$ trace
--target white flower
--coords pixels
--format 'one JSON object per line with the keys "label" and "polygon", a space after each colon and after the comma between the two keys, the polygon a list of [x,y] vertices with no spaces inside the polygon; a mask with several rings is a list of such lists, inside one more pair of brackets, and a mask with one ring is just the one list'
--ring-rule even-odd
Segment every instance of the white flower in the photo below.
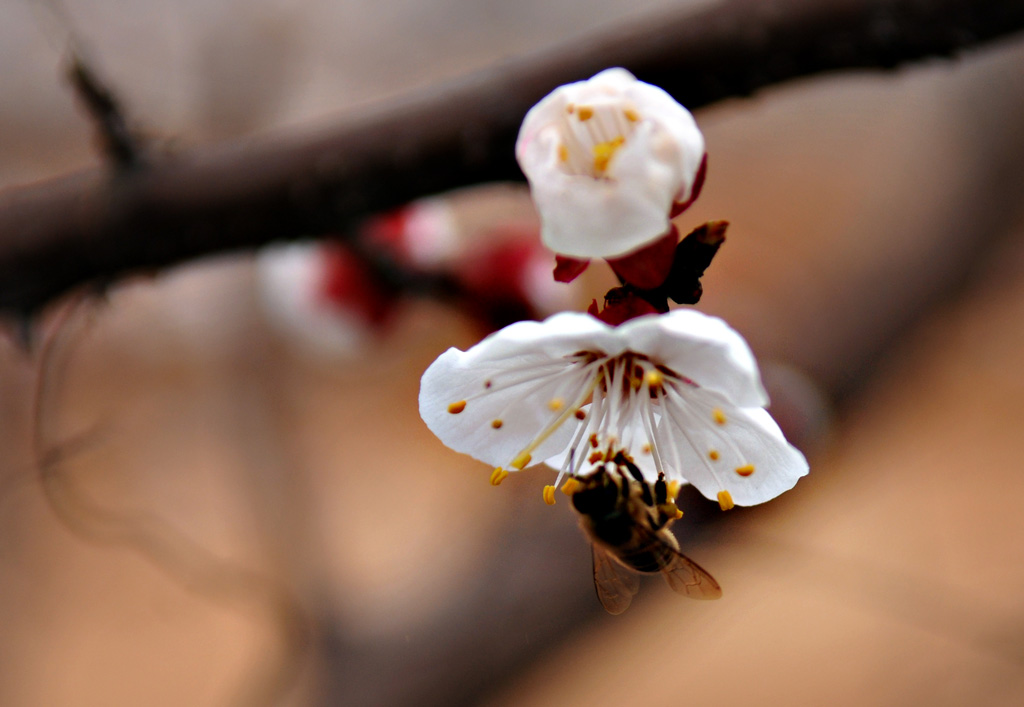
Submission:
{"label": "white flower", "polygon": [[791,488],[809,470],[804,456],[787,441],[764,407],[768,403],[754,358],[744,339],[721,320],[684,308],[665,314],[642,316],[614,328],[581,313],[560,313],[542,322],[519,322],[496,332],[465,352],[452,348],[441,355],[423,375],[419,400],[421,417],[445,445],[496,467],[492,482],[499,483],[506,473],[544,460],[563,474],[586,476],[597,463],[624,451],[652,482],[663,472],[667,480],[693,483],[706,497],[718,500],[723,508],[764,502]]}
{"label": "white flower", "polygon": [[261,303],[269,325],[286,338],[289,343],[315,356],[332,357],[349,357],[364,353],[380,330],[384,312],[390,305],[359,263],[338,245],[321,242],[298,242],[269,246],[262,251],[257,260],[257,285]]}
{"label": "white flower", "polygon": [[689,202],[705,155],[704,140],[691,114],[660,88],[636,80],[628,71],[618,68],[605,70],[589,80],[566,85],[556,89],[528,112],[518,135],[515,154],[528,180],[542,223],[542,241],[556,253],[579,258],[624,256],[665,234],[669,228],[669,214],[674,204]]}

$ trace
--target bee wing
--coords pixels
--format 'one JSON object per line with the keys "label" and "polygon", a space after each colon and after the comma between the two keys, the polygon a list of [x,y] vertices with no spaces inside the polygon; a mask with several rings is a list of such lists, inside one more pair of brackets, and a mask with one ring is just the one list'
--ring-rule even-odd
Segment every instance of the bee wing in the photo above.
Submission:
{"label": "bee wing", "polygon": [[615,615],[623,613],[629,606],[633,598],[639,590],[639,576],[622,566],[603,550],[594,545],[592,545],[593,559],[594,581],[597,594],[600,601],[608,613]]}
{"label": "bee wing", "polygon": [[696,563],[677,551],[673,550],[671,559],[661,572],[669,586],[677,593],[695,599],[719,599],[722,595],[722,591],[720,586],[710,574]]}

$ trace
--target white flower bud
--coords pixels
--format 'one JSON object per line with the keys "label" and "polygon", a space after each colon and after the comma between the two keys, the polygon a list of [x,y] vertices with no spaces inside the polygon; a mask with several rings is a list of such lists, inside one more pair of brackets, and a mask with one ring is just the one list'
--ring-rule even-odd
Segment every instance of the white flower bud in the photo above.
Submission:
{"label": "white flower bud", "polygon": [[516,156],[528,180],[542,223],[542,241],[557,253],[577,258],[620,257],[646,245],[668,232],[672,205],[691,200],[705,154],[704,140],[691,114],[660,88],[639,81],[623,68],[606,69],[589,80],[558,87],[527,113],[516,143]]}

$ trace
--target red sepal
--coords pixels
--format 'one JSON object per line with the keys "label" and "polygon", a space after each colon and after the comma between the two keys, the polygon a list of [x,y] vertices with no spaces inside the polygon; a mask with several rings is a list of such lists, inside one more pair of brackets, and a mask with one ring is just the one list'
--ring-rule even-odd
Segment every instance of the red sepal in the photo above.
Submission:
{"label": "red sepal", "polygon": [[555,281],[565,283],[571,282],[586,270],[589,264],[590,260],[582,260],[560,255],[556,255],[556,264],[553,273]]}
{"label": "red sepal", "polygon": [[678,229],[672,224],[668,233],[649,245],[631,254],[620,258],[608,259],[608,263],[615,273],[625,282],[641,290],[654,290],[665,282],[671,270],[676,246],[679,239]]}
{"label": "red sepal", "polygon": [[595,299],[588,309],[588,313],[600,320],[612,326],[617,326],[626,321],[643,315],[660,313],[658,309],[645,300],[633,293],[620,288],[614,288],[608,292],[605,298],[605,307],[599,311]]}
{"label": "red sepal", "polygon": [[320,299],[331,306],[354,312],[360,315],[369,323],[382,326],[394,312],[397,296],[373,276],[364,263],[342,244],[326,242],[320,246],[320,256],[323,260],[322,280],[318,289]]}
{"label": "red sepal", "polygon": [[498,245],[479,252],[460,264],[454,274],[472,303],[483,304],[517,303],[527,308],[523,279],[526,268],[535,250],[534,244],[524,240],[509,240]]}
{"label": "red sepal", "polygon": [[360,237],[366,242],[383,249],[394,257],[404,261],[408,260],[409,256],[408,246],[405,241],[409,218],[414,207],[407,205],[390,211],[373,215],[364,222]]}

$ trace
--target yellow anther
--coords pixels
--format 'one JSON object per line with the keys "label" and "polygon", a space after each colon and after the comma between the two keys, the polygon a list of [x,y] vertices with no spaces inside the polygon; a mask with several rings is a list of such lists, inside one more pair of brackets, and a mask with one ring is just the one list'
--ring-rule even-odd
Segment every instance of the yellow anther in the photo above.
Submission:
{"label": "yellow anther", "polygon": [[656,388],[662,385],[665,376],[659,371],[653,370],[646,373],[646,384],[651,388]]}
{"label": "yellow anther", "polygon": [[755,469],[754,465],[749,464],[738,467],[734,471],[739,475],[745,477],[749,476],[754,473]]}
{"label": "yellow anther", "polygon": [[624,138],[621,136],[611,141],[595,144],[593,148],[593,165],[596,172],[603,173],[607,168],[616,151],[624,144]]}
{"label": "yellow anther", "polygon": [[562,486],[561,490],[565,495],[570,496],[577,490],[580,485],[576,479],[570,477]]}
{"label": "yellow anther", "polygon": [[558,153],[560,161],[567,162],[569,158],[569,150],[565,144],[560,144],[558,148]]}
{"label": "yellow anther", "polygon": [[735,505],[730,493],[726,490],[721,490],[717,496],[721,510],[726,511],[732,509]]}
{"label": "yellow anther", "polygon": [[712,409],[712,418],[716,424],[721,425],[726,424],[726,417],[723,411],[719,408]]}
{"label": "yellow anther", "polygon": [[673,501],[669,501],[665,503],[658,505],[658,511],[671,520],[678,520],[683,516],[683,512],[677,507]]}
{"label": "yellow anther", "polygon": [[599,441],[596,433],[592,433],[589,439],[590,444],[593,448],[597,448],[599,445]]}
{"label": "yellow anther", "polygon": [[673,480],[668,483],[667,488],[667,497],[674,501],[678,495],[680,488],[680,482]]}
{"label": "yellow anther", "polygon": [[555,505],[555,486],[551,485],[546,485],[543,490],[543,498],[544,502],[548,505]]}
{"label": "yellow anther", "polygon": [[462,412],[466,407],[467,403],[464,399],[450,404],[447,409],[449,413],[453,414],[457,414]]}
{"label": "yellow anther", "polygon": [[503,425],[503,421],[499,419],[496,419],[491,422],[492,429],[500,429]]}
{"label": "yellow anther", "polygon": [[586,413],[582,410],[577,409],[574,414],[574,415],[578,420],[582,420],[586,419]]}
{"label": "yellow anther", "polygon": [[591,107],[583,106],[578,109],[577,117],[581,122],[586,121],[593,117],[594,113],[593,109]]}
{"label": "yellow anther", "polygon": [[499,486],[504,479],[510,475],[508,471],[500,467],[496,467],[492,473],[490,478],[490,482],[492,486]]}
{"label": "yellow anther", "polygon": [[530,454],[525,452],[522,452],[514,459],[510,465],[516,469],[521,470],[528,466],[532,458]]}
{"label": "yellow anther", "polygon": [[599,461],[604,461],[605,457],[604,453],[600,451],[594,451],[588,458],[588,463],[593,464]]}
{"label": "yellow anther", "polygon": [[548,406],[550,410],[556,412],[560,410],[564,407],[565,403],[564,399],[560,398],[553,398],[548,402]]}
{"label": "yellow anther", "polygon": [[574,112],[575,108],[574,104],[569,103],[566,107],[566,112],[571,115]]}
{"label": "yellow anther", "polygon": [[708,452],[708,456],[711,461],[717,461],[720,457],[720,453],[716,450],[713,449]]}
{"label": "yellow anther", "polygon": [[640,118],[639,114],[635,110],[631,109],[625,109],[624,114],[627,120],[631,122],[639,122]]}

